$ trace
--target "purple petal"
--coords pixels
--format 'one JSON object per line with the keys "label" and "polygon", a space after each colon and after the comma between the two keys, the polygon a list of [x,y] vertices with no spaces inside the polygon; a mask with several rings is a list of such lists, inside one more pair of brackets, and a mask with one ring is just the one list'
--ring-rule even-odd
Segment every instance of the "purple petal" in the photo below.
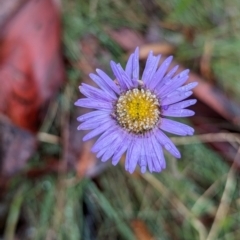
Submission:
{"label": "purple petal", "polygon": [[155,136],[159,143],[168,151],[175,157],[177,158],[181,158],[181,155],[179,151],[174,144],[161,130],[157,130],[155,133]]}
{"label": "purple petal", "polygon": [[139,164],[141,169],[141,173],[145,173],[147,169],[147,163],[146,156],[141,156],[141,160],[139,161],[142,163]]}
{"label": "purple petal", "polygon": [[78,106],[88,108],[98,109],[102,110],[106,109],[108,110],[113,109],[113,106],[111,102],[105,102],[98,100],[99,101],[86,98],[82,98],[84,99],[80,99],[75,102],[75,106]]}
{"label": "purple petal", "polygon": [[151,50],[150,53],[149,53],[145,68],[143,72],[142,79],[147,87],[150,82],[152,78],[155,73],[158,66],[159,61],[161,56],[160,55],[156,57],[152,55],[154,54],[153,53]]}
{"label": "purple petal", "polygon": [[92,148],[93,153],[94,152],[97,152],[104,148],[108,146],[109,148],[115,140],[115,139],[119,137],[119,132],[116,130],[112,132],[109,131],[109,132],[108,136],[107,136],[99,141],[99,138]]}
{"label": "purple petal", "polygon": [[133,55],[135,54],[131,54],[127,62],[126,66],[125,71],[128,75],[131,79],[132,78],[132,74],[133,60]]}
{"label": "purple petal", "polygon": [[133,70],[132,68],[133,81],[135,84],[136,87],[137,82],[139,79],[139,48],[138,46],[135,50],[133,57]]}
{"label": "purple petal", "polygon": [[112,119],[109,113],[105,113],[107,114],[99,114],[92,117],[86,121],[82,122],[85,124],[86,123],[92,124],[93,123],[98,124],[98,122],[102,122],[102,120],[107,119],[107,120],[111,120],[112,122]]}
{"label": "purple petal", "polygon": [[86,141],[102,133],[108,129],[113,125],[113,122],[107,121],[109,122],[107,122],[104,124],[103,124],[99,127],[93,130],[87,134],[83,137],[83,141]]}
{"label": "purple petal", "polygon": [[117,64],[117,67],[119,72],[121,76],[123,81],[124,81],[128,88],[128,89],[134,86],[134,85],[131,79],[128,75],[123,69],[120,64]]}
{"label": "purple petal", "polygon": [[174,75],[177,71],[179,66],[177,65],[171,69],[165,76],[163,79],[163,81],[167,80],[172,79]]}
{"label": "purple petal", "polygon": [[[158,161],[161,167],[160,168],[158,172],[162,171],[161,170],[161,169],[165,169],[166,168],[166,164],[163,152],[162,147],[158,142],[155,136],[154,135],[151,137],[153,149],[155,152],[156,160],[155,158],[154,163]],[[156,165],[155,163],[154,165]]]}
{"label": "purple petal", "polygon": [[134,171],[136,167],[138,161],[140,157],[141,147],[141,141],[140,139],[137,139],[133,140],[131,145],[129,147],[126,158],[125,165],[126,170],[130,172],[132,174]]}
{"label": "purple petal", "polygon": [[120,145],[122,141],[122,138],[120,134],[111,145],[110,149],[109,147],[108,147],[101,160],[102,161],[104,162],[110,159],[115,152],[116,150]]}
{"label": "purple petal", "polygon": [[105,92],[101,90],[91,86],[83,83],[82,86],[79,87],[80,92],[86,96],[86,97],[91,98],[98,100],[107,101],[114,101],[112,100],[117,99],[117,97],[113,98],[112,96]]}
{"label": "purple petal", "polygon": [[192,82],[188,84],[181,87],[176,90],[178,91],[187,91],[191,90],[197,86],[198,84],[198,82]]}
{"label": "purple petal", "polygon": [[98,74],[105,82],[113,91],[119,95],[120,93],[119,87],[115,84],[113,80],[103,71],[99,69],[96,69],[96,71]]}
{"label": "purple petal", "polygon": [[165,76],[163,79],[163,80],[167,79],[171,79],[177,71],[179,66],[177,65],[171,69]]}
{"label": "purple petal", "polygon": [[[99,150],[97,146],[95,149],[95,145],[98,145],[99,141],[100,142],[107,137],[113,133],[113,132],[120,131],[119,126],[115,124],[117,123],[113,122],[112,123],[109,129],[106,130],[98,139],[95,143],[92,149],[91,148],[92,152],[98,152],[100,149]],[[106,146],[107,148],[107,145]]]}
{"label": "purple petal", "polygon": [[96,157],[99,158],[110,148],[106,147],[102,149],[97,153]]}
{"label": "purple petal", "polygon": [[156,156],[154,157],[152,157],[153,168],[152,169],[153,172],[161,172],[162,169],[158,160]]}
{"label": "purple petal", "polygon": [[170,104],[178,102],[187,98],[192,95],[193,92],[192,91],[182,92],[178,91],[174,91],[174,94],[169,95],[165,97],[161,100],[160,99],[161,105],[170,105]]}
{"label": "purple petal", "polygon": [[[149,138],[145,138],[145,141],[146,145],[145,146],[147,151],[148,149],[147,156],[147,160],[148,168],[151,173],[153,172],[154,168],[155,153],[152,145],[151,137],[147,137]],[[159,172],[161,168],[160,169],[160,164],[156,164],[157,167],[159,167]]]}
{"label": "purple petal", "polygon": [[[100,88],[104,90],[104,92],[108,93],[110,95],[114,98],[116,97],[116,95],[113,89],[108,85],[111,83],[104,78],[102,78],[95,74],[91,73],[90,75],[89,73],[89,76]],[[114,83],[112,84],[115,84],[112,80],[110,80]]]}
{"label": "purple petal", "polygon": [[142,145],[140,159],[138,161],[142,173],[145,173],[147,169],[147,154],[145,153],[148,152],[148,150],[146,151],[145,148],[145,139],[141,139],[141,143]]}
{"label": "purple petal", "polygon": [[[147,154],[146,153],[147,158],[147,162],[148,168],[151,173],[153,172],[153,163],[152,156],[150,155],[152,155],[151,142],[150,144],[147,137],[145,140],[145,150]],[[151,150],[149,150],[150,148]],[[151,154],[149,154],[150,152]]]}
{"label": "purple petal", "polygon": [[189,70],[185,70],[176,76],[171,80],[167,81],[161,89],[159,89],[158,94],[159,97],[162,98],[170,93],[174,91],[179,87],[185,83],[187,81],[188,77]]}
{"label": "purple petal", "polygon": [[162,118],[159,126],[162,130],[178,135],[184,136],[189,135],[193,135],[194,131],[194,129],[182,123],[177,122],[169,119]]}
{"label": "purple petal", "polygon": [[163,116],[176,117],[187,117],[192,116],[196,113],[194,111],[187,109],[169,109],[169,108],[166,110],[164,110],[164,107],[161,112],[161,113]]}
{"label": "purple petal", "polygon": [[190,106],[195,104],[197,101],[196,99],[188,99],[190,100],[186,100],[178,103],[173,104],[169,106],[168,105],[168,110],[173,110],[182,109]]}
{"label": "purple petal", "polygon": [[113,72],[119,84],[121,89],[123,90],[127,90],[128,88],[127,82],[125,82],[125,80],[119,70],[119,68],[115,62],[113,61],[111,61],[110,64]]}
{"label": "purple petal", "polygon": [[131,143],[131,136],[130,136],[127,134],[126,134],[121,144],[117,149],[115,152],[115,153],[112,159],[112,163],[114,166],[117,165],[117,164],[121,158],[122,156],[128,148],[130,143]]}
{"label": "purple petal", "polygon": [[173,58],[172,56],[171,56],[167,58],[161,65],[157,71],[154,75],[149,85],[149,88],[152,90],[156,87],[161,80],[163,80],[163,76],[164,76]]}
{"label": "purple petal", "polygon": [[178,65],[176,66],[168,72],[162,80],[163,81],[160,81],[156,87],[156,92],[158,92],[162,87],[163,86],[164,86],[166,82],[167,82],[173,77],[177,70],[179,66]]}
{"label": "purple petal", "polygon": [[96,110],[97,111],[92,111],[83,115],[80,116],[76,119],[81,122],[84,121],[88,120],[89,119],[94,119],[94,118],[99,116],[101,115],[108,116],[110,115],[112,111],[108,111],[110,112],[106,111]]}
{"label": "purple petal", "polygon": [[149,76],[149,74],[153,73],[151,71],[155,57],[153,55],[153,51],[150,51],[147,58],[144,70],[142,75],[142,79],[144,83],[148,83],[146,82],[150,81]]}
{"label": "purple petal", "polygon": [[93,120],[92,119],[88,121],[86,121],[80,124],[77,129],[80,130],[88,130],[92,129],[97,128],[103,124],[104,123],[108,121],[112,121],[112,120],[109,116],[107,117],[103,115],[100,115],[99,117]]}

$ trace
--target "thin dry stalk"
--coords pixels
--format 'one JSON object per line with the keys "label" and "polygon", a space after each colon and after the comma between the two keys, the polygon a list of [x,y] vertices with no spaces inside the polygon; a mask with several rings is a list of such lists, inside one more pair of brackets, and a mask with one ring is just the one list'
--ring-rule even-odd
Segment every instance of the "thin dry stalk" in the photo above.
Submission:
{"label": "thin dry stalk", "polygon": [[240,154],[240,146],[239,148],[233,163],[228,173],[225,187],[224,191],[222,195],[221,201],[219,206],[213,223],[207,238],[206,240],[213,240],[217,239],[218,234],[221,228],[222,221],[224,221],[230,207],[234,191],[236,187],[236,181],[235,174],[236,170],[235,165],[239,160]]}
{"label": "thin dry stalk", "polygon": [[152,175],[148,173],[141,175],[141,176],[164,196],[168,196],[171,200],[170,202],[173,206],[185,219],[186,220],[190,222],[198,233],[199,233],[199,239],[202,240],[206,240],[207,232],[205,227],[199,219],[195,217],[193,213],[175,196],[157,179]]}

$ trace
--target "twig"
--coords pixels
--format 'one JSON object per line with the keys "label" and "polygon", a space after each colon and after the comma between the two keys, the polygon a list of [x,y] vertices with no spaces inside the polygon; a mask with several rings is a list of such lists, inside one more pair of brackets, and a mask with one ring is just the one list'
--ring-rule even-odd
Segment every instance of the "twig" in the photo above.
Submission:
{"label": "twig", "polygon": [[[240,134],[226,133],[211,133],[207,134],[204,134],[191,136],[185,137],[171,137],[171,140],[177,145],[191,144],[209,142],[220,142],[239,143],[240,145]],[[58,144],[60,140],[60,137],[47,133],[43,132],[39,132],[37,136],[39,141],[56,144]]]}
{"label": "twig", "polygon": [[204,134],[186,137],[180,137],[182,138],[176,137],[171,137],[171,140],[177,145],[191,144],[207,142],[224,142],[235,143],[233,142],[240,144],[240,134],[226,133],[210,133],[208,134]]}
{"label": "twig", "polygon": [[[211,198],[210,197],[213,193],[216,188],[217,188],[219,184],[226,180],[227,176],[227,174],[225,174],[220,177],[222,178],[217,179],[204,193],[200,196],[191,209],[192,212],[196,214],[197,210],[203,203],[207,201],[207,198]],[[214,208],[215,210],[215,207]]]}
{"label": "twig", "polygon": [[44,142],[52,144],[59,144],[60,140],[60,136],[59,138],[58,136],[43,132],[39,132],[37,135],[37,139],[42,142]]}

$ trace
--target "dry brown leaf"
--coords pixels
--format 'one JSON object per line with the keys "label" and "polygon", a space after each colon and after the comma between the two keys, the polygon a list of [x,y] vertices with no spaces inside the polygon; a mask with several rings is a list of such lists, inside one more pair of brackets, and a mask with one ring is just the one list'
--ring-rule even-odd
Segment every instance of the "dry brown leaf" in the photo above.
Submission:
{"label": "dry brown leaf", "polygon": [[150,234],[149,230],[146,225],[142,220],[136,219],[131,222],[131,225],[135,234],[137,240],[153,240],[155,239],[151,233]]}
{"label": "dry brown leaf", "polygon": [[160,54],[167,55],[173,54],[175,50],[174,46],[166,42],[152,43],[146,43],[146,41],[143,36],[139,33],[131,29],[125,28],[121,28],[123,29],[113,30],[106,30],[114,41],[115,41],[126,51],[131,51],[131,52],[139,45],[140,49],[139,55],[140,59],[145,59],[148,55],[151,50],[156,54]]}
{"label": "dry brown leaf", "polygon": [[161,43],[145,44],[140,47],[139,56],[140,59],[146,59],[150,51],[154,51],[152,52],[156,55],[161,54],[166,55],[170,55],[174,53],[175,49],[176,48],[172,45],[165,42],[166,43]]}
{"label": "dry brown leaf", "polygon": [[112,30],[106,29],[106,31],[114,41],[116,41],[124,50],[128,51],[132,51],[137,46],[142,46],[145,42],[145,41],[142,35],[132,29],[126,28],[122,28],[117,30]]}
{"label": "dry brown leaf", "polygon": [[5,176],[10,176],[16,173],[24,167],[28,159],[34,152],[36,148],[36,139],[34,135],[27,131],[19,128],[12,124],[10,120],[0,114],[0,175]]}
{"label": "dry brown leaf", "polygon": [[204,44],[204,49],[203,54],[200,61],[200,71],[202,76],[209,82],[213,82],[213,74],[211,68],[211,63],[213,51],[213,42],[209,41],[206,41],[205,46]]}

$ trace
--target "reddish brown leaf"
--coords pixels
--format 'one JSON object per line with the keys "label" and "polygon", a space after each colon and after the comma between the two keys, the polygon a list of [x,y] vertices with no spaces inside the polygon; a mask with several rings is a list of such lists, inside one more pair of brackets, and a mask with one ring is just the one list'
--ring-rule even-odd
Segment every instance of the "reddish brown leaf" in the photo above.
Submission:
{"label": "reddish brown leaf", "polygon": [[108,30],[106,30],[113,40],[117,42],[122,48],[128,51],[132,51],[136,46],[142,46],[145,42],[145,40],[142,35],[135,31],[131,29],[125,28],[121,28],[123,29],[113,30],[106,29]]}
{"label": "reddish brown leaf", "polygon": [[0,111],[6,114],[18,126],[35,132],[38,129],[40,121],[40,112],[62,83],[63,79],[63,67],[60,52],[60,25],[59,12],[58,8],[53,0],[44,0],[38,1],[27,1],[16,13],[4,27],[0,34],[1,39],[0,52],[0,74],[1,78],[0,101]]}
{"label": "reddish brown leaf", "polygon": [[145,223],[142,221],[138,219],[131,221],[131,225],[133,229],[137,240],[153,240],[155,239],[149,231]]}
{"label": "reddish brown leaf", "polygon": [[60,55],[60,22],[59,9],[55,0],[32,0],[4,1],[0,0],[0,4],[1,8],[0,13],[1,18],[0,21],[0,74],[1,78],[0,99],[0,112],[6,115],[11,120],[7,121],[0,118],[0,175],[9,176],[17,172],[25,166],[26,162],[34,152],[36,147],[36,138],[29,131],[34,133],[38,130],[40,122],[48,102],[52,98],[63,81],[64,76],[62,59]]}

